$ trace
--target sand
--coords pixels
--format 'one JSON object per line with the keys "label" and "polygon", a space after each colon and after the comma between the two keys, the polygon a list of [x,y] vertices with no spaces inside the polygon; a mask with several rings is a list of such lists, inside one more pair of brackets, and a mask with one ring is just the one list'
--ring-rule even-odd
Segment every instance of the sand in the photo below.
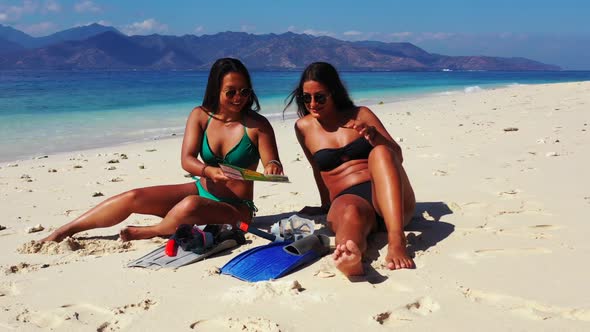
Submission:
{"label": "sand", "polygon": [[[126,263],[145,254],[165,242],[163,238],[125,243],[118,242],[118,231],[126,225],[146,225],[160,221],[157,217],[135,215],[119,226],[85,232],[59,244],[41,245],[34,242],[108,197],[134,187],[189,182],[179,164],[181,138],[176,138],[46,156],[0,164],[0,249],[0,330],[106,331],[183,330],[216,331],[346,331],[402,329],[406,331],[473,331],[586,331],[590,329],[590,269],[587,263],[590,252],[590,225],[587,221],[590,211],[590,153],[590,82],[532,85],[426,97],[407,101],[371,106],[404,150],[404,165],[414,187],[418,202],[417,212],[406,233],[417,266],[416,270],[389,271],[380,266],[387,248],[384,234],[372,235],[365,263],[368,276],[350,281],[335,269],[329,256],[279,280],[250,284],[215,271],[240,252],[267,242],[249,234],[247,244],[204,261],[177,269],[156,271],[125,267]],[[266,230],[273,223],[319,201],[311,171],[296,140],[291,119],[273,123],[285,171],[292,183],[258,183],[255,188],[255,201],[260,210],[255,222]],[[316,219],[318,231],[333,236],[326,228],[321,217]]]}

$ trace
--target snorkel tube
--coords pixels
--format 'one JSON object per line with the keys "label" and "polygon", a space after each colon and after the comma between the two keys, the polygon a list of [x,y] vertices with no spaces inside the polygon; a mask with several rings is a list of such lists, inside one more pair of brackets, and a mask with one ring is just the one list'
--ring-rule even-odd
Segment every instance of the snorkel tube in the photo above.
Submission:
{"label": "snorkel tube", "polygon": [[244,222],[240,221],[239,220],[236,224],[238,228],[244,232],[247,232],[258,236],[268,240],[272,242],[284,242],[284,238],[281,237],[273,234],[268,233],[252,226]]}

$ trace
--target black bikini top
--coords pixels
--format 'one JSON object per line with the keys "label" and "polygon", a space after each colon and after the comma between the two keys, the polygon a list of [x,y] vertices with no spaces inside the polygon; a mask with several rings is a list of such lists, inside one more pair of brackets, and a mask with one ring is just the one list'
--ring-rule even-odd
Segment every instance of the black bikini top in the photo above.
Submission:
{"label": "black bikini top", "polygon": [[334,169],[349,160],[368,159],[369,154],[373,147],[364,137],[360,137],[345,146],[338,148],[326,148],[316,151],[312,157],[318,166],[320,171],[329,171]]}

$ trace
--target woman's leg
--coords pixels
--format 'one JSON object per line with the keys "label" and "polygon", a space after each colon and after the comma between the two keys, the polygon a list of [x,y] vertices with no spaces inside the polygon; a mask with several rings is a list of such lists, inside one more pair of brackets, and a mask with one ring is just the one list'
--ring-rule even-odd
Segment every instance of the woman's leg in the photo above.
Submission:
{"label": "woman's leg", "polygon": [[109,227],[121,223],[133,213],[148,214],[163,217],[179,202],[187,196],[198,193],[194,183],[186,183],[186,184],[158,186],[134,189],[112,197],[104,201],[71,222],[60,227],[47,237],[40,241],[60,241],[79,232],[91,229],[98,228]]}
{"label": "woman's leg", "polygon": [[373,200],[376,210],[384,219],[388,234],[388,253],[385,259],[386,264],[389,269],[414,268],[415,265],[411,257],[407,254],[406,247],[406,240],[403,228],[411,219],[413,215],[415,207],[415,200],[414,193],[404,169],[392,150],[384,146],[376,146],[371,152],[369,158],[369,167],[373,188]]}
{"label": "woman's leg", "polygon": [[160,223],[152,226],[138,227],[127,227],[120,232],[121,239],[125,241],[150,238],[161,235],[169,235],[174,233],[179,224],[195,224],[199,225],[208,224],[234,224],[238,221],[250,221],[251,217],[251,213],[247,206],[241,205],[237,207],[228,203],[216,201],[196,195],[191,195],[184,198],[169,211]]}
{"label": "woman's leg", "polygon": [[336,198],[332,203],[327,218],[329,224],[336,236],[336,247],[332,256],[336,266],[345,276],[364,275],[364,270],[362,263],[362,257],[367,248],[367,237],[371,231],[376,228],[375,214],[374,209],[367,200],[355,195],[346,194]]}

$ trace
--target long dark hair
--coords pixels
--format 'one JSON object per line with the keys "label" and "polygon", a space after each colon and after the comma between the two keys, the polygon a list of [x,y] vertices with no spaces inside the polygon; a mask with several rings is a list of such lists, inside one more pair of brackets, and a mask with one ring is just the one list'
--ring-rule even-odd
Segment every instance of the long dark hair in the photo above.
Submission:
{"label": "long dark hair", "polygon": [[307,66],[302,74],[298,85],[289,95],[286,99],[288,102],[282,113],[295,101],[297,106],[297,113],[300,118],[303,117],[309,113],[301,97],[303,93],[303,84],[308,81],[315,81],[325,86],[330,94],[338,111],[343,111],[356,107],[350,97],[346,88],[342,82],[335,67],[328,63],[324,62],[316,62]]}
{"label": "long dark hair", "polygon": [[[215,61],[211,68],[202,105],[207,111],[215,113],[218,112],[222,81],[226,74],[233,72],[235,72],[243,75],[247,82],[248,86],[252,91],[250,96],[242,111],[246,112],[249,110],[260,111],[260,105],[257,97],[253,89],[249,72],[240,60],[232,58],[222,58]],[[255,105],[254,108],[251,106]]]}

